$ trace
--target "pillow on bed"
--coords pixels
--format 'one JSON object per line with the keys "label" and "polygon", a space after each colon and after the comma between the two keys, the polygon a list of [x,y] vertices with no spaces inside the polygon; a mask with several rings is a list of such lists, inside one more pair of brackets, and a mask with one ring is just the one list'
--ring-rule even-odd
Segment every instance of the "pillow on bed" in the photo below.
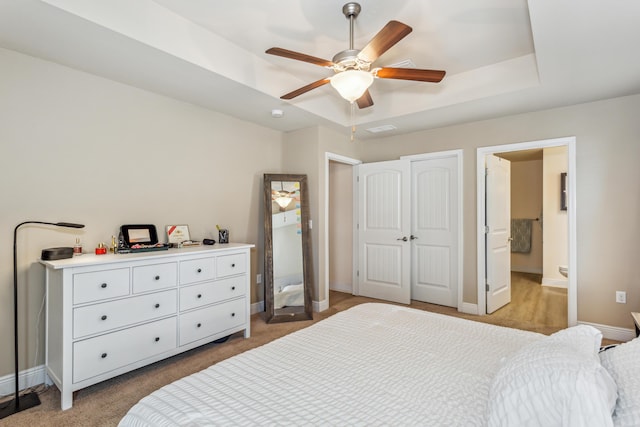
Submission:
{"label": "pillow on bed", "polygon": [[600,354],[601,363],[606,368],[613,378],[617,385],[618,391],[618,398],[613,417],[615,426],[640,426],[640,339],[635,338],[631,341],[606,350]]}
{"label": "pillow on bed", "polygon": [[585,325],[581,325],[561,331],[525,346],[505,362],[496,375],[491,386],[488,407],[488,426],[612,426],[612,415],[617,396],[615,382],[599,362],[598,351],[602,336],[598,329]]}

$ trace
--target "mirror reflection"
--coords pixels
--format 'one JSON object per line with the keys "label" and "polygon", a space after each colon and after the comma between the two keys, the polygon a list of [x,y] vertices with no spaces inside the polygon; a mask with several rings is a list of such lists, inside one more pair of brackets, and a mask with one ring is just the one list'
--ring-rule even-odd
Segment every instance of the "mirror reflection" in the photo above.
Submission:
{"label": "mirror reflection", "polygon": [[305,267],[305,261],[310,259],[305,253],[308,243],[307,219],[308,215],[306,200],[306,175],[280,175],[266,174],[265,179],[265,215],[270,220],[265,222],[265,296],[268,321],[280,321],[306,319],[311,318],[310,297],[310,284],[304,273],[311,270]]}
{"label": "mirror reflection", "polygon": [[300,192],[299,182],[283,181],[272,181],[271,185],[273,206],[272,211],[273,276],[274,286],[274,309],[278,310],[304,306],[302,244]]}

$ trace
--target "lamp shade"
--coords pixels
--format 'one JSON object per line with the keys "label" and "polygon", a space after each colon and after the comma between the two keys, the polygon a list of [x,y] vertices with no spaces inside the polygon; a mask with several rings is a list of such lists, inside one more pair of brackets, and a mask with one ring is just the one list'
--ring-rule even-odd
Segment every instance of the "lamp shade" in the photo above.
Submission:
{"label": "lamp shade", "polygon": [[350,102],[353,102],[361,97],[373,82],[373,75],[369,72],[357,70],[347,70],[334,75],[331,79],[331,84],[339,93],[342,97]]}

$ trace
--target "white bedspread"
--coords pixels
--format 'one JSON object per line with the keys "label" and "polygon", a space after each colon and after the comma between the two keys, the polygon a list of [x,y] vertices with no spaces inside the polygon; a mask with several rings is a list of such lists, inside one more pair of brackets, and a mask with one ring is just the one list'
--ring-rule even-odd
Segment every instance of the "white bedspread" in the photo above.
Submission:
{"label": "white bedspread", "polygon": [[502,358],[512,354],[524,345],[542,338],[541,334],[500,327],[398,306],[376,303],[369,303],[354,307],[304,329],[219,363],[164,387],[141,400],[120,422],[120,426],[289,425],[368,425],[474,426],[486,424],[486,411],[490,385]]}

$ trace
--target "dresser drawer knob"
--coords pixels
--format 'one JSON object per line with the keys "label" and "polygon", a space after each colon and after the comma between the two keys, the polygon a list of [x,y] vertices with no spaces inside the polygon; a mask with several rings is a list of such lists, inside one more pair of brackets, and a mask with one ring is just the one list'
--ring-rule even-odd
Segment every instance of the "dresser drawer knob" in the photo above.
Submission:
{"label": "dresser drawer knob", "polygon": [[102,321],[107,320],[107,315],[102,315],[101,318]]}
{"label": "dresser drawer knob", "polygon": [[233,269],[235,267],[235,263],[232,263],[231,266]]}
{"label": "dresser drawer knob", "polygon": [[156,275],[154,279],[157,281],[160,280],[160,276],[158,275]]}
{"label": "dresser drawer knob", "polygon": [[198,323],[197,326],[199,329],[201,327],[201,323]]}
{"label": "dresser drawer knob", "polygon": [[234,286],[232,286],[231,289],[233,291],[235,291],[236,287]]}
{"label": "dresser drawer knob", "polygon": [[197,273],[201,273],[202,271],[201,267],[200,269],[199,267],[197,270]]}
{"label": "dresser drawer knob", "polygon": [[156,337],[155,340],[155,342],[159,342],[160,338],[158,337]]}
{"label": "dresser drawer knob", "polygon": [[103,359],[107,357],[107,353],[102,353],[101,356],[102,360]]}
{"label": "dresser drawer knob", "polygon": [[107,288],[107,283],[103,283],[99,286],[104,289],[105,288]]}
{"label": "dresser drawer knob", "polygon": [[160,304],[158,303],[156,303],[154,307],[156,308],[156,309],[160,307]]}
{"label": "dresser drawer knob", "polygon": [[202,296],[202,294],[198,294],[197,297],[199,300]]}
{"label": "dresser drawer knob", "polygon": [[235,313],[231,313],[231,317],[235,317]]}

